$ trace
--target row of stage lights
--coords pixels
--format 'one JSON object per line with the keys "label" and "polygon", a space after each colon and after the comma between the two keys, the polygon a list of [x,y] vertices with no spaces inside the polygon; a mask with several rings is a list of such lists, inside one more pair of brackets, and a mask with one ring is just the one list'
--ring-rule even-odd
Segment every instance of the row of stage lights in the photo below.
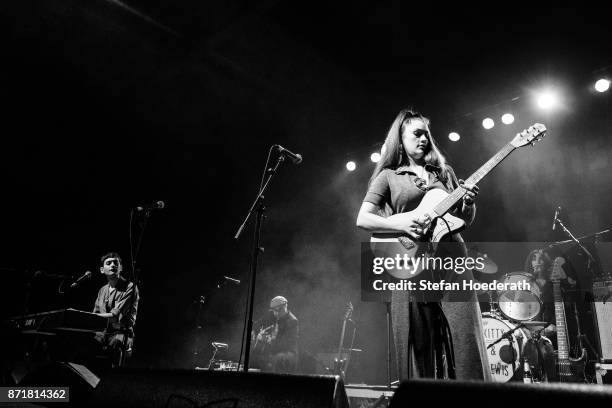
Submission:
{"label": "row of stage lights", "polygon": [[[536,96],[536,103],[538,107],[544,110],[552,110],[560,104],[560,99],[556,92],[550,90],[539,92]],[[600,79],[595,82],[594,88],[597,92],[602,93],[607,91],[610,89],[611,81],[607,79]],[[506,113],[501,116],[501,122],[506,125],[512,124],[515,120],[514,114]],[[482,127],[487,130],[491,129],[495,126],[495,122],[492,118],[488,117],[482,120]],[[453,142],[459,141],[461,137],[458,132],[450,132],[448,138]],[[355,161],[350,161],[346,163],[346,169],[349,171],[353,171],[358,167]],[[377,163],[381,157],[380,153],[376,152],[371,154],[370,159],[373,163]]]}

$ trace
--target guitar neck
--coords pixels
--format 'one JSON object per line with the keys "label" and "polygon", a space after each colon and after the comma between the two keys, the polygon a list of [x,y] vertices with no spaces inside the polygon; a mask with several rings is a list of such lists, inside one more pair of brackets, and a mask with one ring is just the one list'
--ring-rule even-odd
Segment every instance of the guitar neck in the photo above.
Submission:
{"label": "guitar neck", "polygon": [[[466,180],[466,184],[476,184],[481,181],[484,177],[500,163],[511,153],[516,149],[510,142],[503,147],[492,157]],[[462,188],[457,188],[433,209],[438,216],[441,216],[447,212],[457,204],[465,194],[466,190]]]}
{"label": "guitar neck", "polygon": [[559,361],[569,359],[569,348],[566,325],[566,318],[563,298],[561,293],[560,282],[559,280],[553,280],[553,291],[555,314],[557,332],[558,354]]}
{"label": "guitar neck", "polygon": [[339,361],[342,357],[342,350],[344,343],[345,332],[346,326],[346,318],[343,322],[341,334],[340,341],[338,349],[338,353],[337,357]]}

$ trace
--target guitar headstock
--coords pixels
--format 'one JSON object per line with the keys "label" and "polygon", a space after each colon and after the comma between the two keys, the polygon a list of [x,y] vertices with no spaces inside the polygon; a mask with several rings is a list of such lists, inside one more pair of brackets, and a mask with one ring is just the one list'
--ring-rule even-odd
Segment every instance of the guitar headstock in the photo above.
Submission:
{"label": "guitar headstock", "polygon": [[351,318],[351,315],[353,311],[353,306],[351,302],[349,301],[347,305],[347,310],[346,308],[344,319],[347,320]]}
{"label": "guitar headstock", "polygon": [[544,124],[536,123],[516,135],[510,143],[515,147],[519,147],[524,146],[528,144],[533,144],[543,138],[546,134],[547,130]]}
{"label": "guitar headstock", "polygon": [[554,281],[559,281],[559,278],[555,278],[556,276],[560,276],[561,274],[560,268],[564,265],[566,261],[563,257],[556,257],[554,260],[552,268],[551,279],[554,283]]}

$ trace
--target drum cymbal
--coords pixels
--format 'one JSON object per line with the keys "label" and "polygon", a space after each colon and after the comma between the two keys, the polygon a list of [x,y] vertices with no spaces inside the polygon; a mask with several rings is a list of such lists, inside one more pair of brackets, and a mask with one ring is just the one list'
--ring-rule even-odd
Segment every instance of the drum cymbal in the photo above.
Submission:
{"label": "drum cymbal", "polygon": [[486,274],[494,274],[498,272],[498,267],[496,263],[490,258],[486,254],[476,250],[471,250],[473,251],[468,251],[468,256],[474,258],[482,258],[482,262],[484,265],[483,269],[477,268],[473,269],[473,272],[481,273]]}

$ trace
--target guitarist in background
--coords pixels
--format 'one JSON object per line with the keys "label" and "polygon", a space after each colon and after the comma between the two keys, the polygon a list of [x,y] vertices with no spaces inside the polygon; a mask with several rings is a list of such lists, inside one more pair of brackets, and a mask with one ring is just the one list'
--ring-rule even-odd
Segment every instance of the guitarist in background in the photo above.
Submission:
{"label": "guitarist in background", "polygon": [[[475,216],[475,198],[478,192],[478,187],[458,181],[452,169],[447,163],[430,131],[429,120],[416,111],[405,109],[398,114],[389,131],[382,149],[382,156],[370,179],[368,189],[357,218],[356,226],[373,233],[383,232],[404,233],[417,241],[424,235],[431,220],[414,218],[403,222],[389,216],[410,211],[417,207],[429,189],[440,188],[449,193],[461,185],[467,190],[462,201],[452,212],[470,225]],[[411,291],[393,291],[391,297],[391,312],[398,370],[400,380],[419,377],[436,378],[477,379],[491,381],[491,375],[482,334],[481,312],[474,293],[467,293],[463,302],[452,302],[443,297],[439,302],[417,302]],[[464,244],[462,253],[447,254],[451,256],[468,256]],[[459,234],[453,234],[450,240],[464,242]],[[472,279],[472,271],[466,271],[461,279]]]}
{"label": "guitarist in background", "polygon": [[275,296],[270,303],[270,312],[274,315],[274,320],[270,325],[261,328],[255,336],[254,344],[254,348],[260,352],[260,361],[265,357],[264,368],[276,373],[293,373],[297,372],[298,354],[299,325],[298,320],[294,314],[288,310],[288,302],[286,298],[282,296]]}

